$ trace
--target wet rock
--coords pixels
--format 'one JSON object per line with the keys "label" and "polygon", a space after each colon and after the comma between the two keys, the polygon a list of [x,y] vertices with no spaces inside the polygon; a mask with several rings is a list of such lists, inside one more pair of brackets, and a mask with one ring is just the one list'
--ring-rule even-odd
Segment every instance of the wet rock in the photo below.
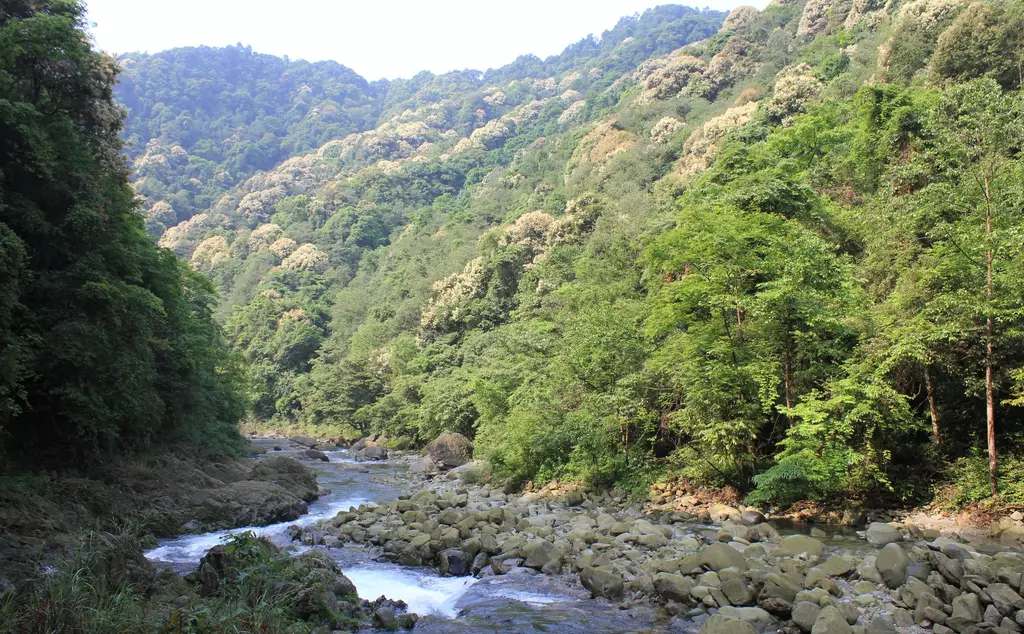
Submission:
{"label": "wet rock", "polygon": [[821,556],[823,553],[823,543],[817,539],[808,536],[800,535],[791,535],[782,539],[776,552],[781,555],[789,555],[794,556],[806,553],[813,556]]}
{"label": "wet rock", "polygon": [[384,447],[380,446],[369,446],[359,451],[358,456],[368,460],[373,460],[378,461],[387,459],[389,454],[388,450]]}
{"label": "wet rock", "polygon": [[610,599],[619,599],[623,596],[624,583],[622,577],[615,572],[610,566],[584,568],[580,575],[580,580],[582,585],[591,592],[594,597],[602,597]]}
{"label": "wet rock", "polygon": [[442,575],[459,576],[464,576],[470,574],[472,561],[473,557],[467,553],[461,550],[452,548],[439,552],[437,558],[439,571]]}
{"label": "wet rock", "polygon": [[884,546],[890,543],[899,542],[903,540],[902,532],[898,529],[888,524],[878,522],[874,522],[869,525],[866,531],[865,536],[868,542],[876,546]]}
{"label": "wet rock", "polygon": [[756,634],[756,631],[751,624],[738,619],[719,614],[715,614],[706,620],[701,627],[698,634]]}
{"label": "wet rock", "polygon": [[414,629],[416,624],[418,621],[418,615],[414,613],[408,613],[398,616],[398,624],[402,629],[409,630]]}
{"label": "wet rock", "polygon": [[311,448],[315,447],[318,443],[315,439],[307,436],[294,436],[289,438],[290,441],[298,445],[306,447]]}
{"label": "wet rock", "polygon": [[375,627],[387,631],[394,631],[398,629],[398,622],[394,610],[387,607],[376,608],[373,614],[372,620]]}
{"label": "wet rock", "polygon": [[324,462],[329,462],[329,457],[322,451],[315,449],[307,449],[304,453],[305,456],[310,459],[323,461]]}
{"label": "wet rock", "polygon": [[749,510],[741,513],[739,518],[742,523],[749,526],[760,524],[765,522],[766,520],[765,516],[760,512],[755,510]]}
{"label": "wet rock", "polygon": [[883,547],[876,557],[875,566],[886,585],[890,588],[894,589],[904,584],[906,580],[906,570],[910,563],[910,559],[903,549],[897,543],[891,543]]}
{"label": "wet rock", "polygon": [[443,468],[451,468],[460,466],[472,460],[473,443],[467,438],[461,434],[449,432],[444,432],[426,447],[430,457],[437,464]]}
{"label": "wet rock", "polygon": [[833,606],[825,606],[820,612],[815,621],[811,630],[811,634],[852,634],[853,630],[839,609]]}
{"label": "wet rock", "polygon": [[721,543],[715,543],[705,548],[700,557],[700,564],[716,572],[725,568],[734,567],[742,571],[747,570],[747,564],[742,553],[727,544]]}

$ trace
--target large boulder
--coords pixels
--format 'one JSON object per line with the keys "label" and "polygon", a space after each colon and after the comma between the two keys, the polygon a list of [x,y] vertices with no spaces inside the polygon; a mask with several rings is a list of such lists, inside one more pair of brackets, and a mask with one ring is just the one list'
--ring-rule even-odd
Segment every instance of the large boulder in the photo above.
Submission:
{"label": "large boulder", "polygon": [[439,472],[439,470],[433,460],[428,456],[424,456],[412,463],[409,467],[409,472],[412,473],[424,475],[433,475]]}
{"label": "large boulder", "polygon": [[436,464],[446,469],[460,466],[472,460],[473,443],[467,438],[461,434],[449,432],[444,432],[428,445],[427,449],[430,457]]}
{"label": "large boulder", "polygon": [[810,601],[797,601],[793,607],[791,617],[795,624],[805,633],[810,633],[821,611],[821,605]]}
{"label": "large boulder", "polygon": [[254,525],[263,525],[294,520],[307,512],[308,508],[306,502],[276,483],[264,481],[244,481],[230,484],[221,488],[201,490],[194,494],[191,500],[191,512],[194,518],[209,528],[229,528]]}
{"label": "large boulder", "polygon": [[452,548],[445,550],[439,553],[437,557],[438,561],[438,568],[442,575],[461,576],[470,574],[473,555],[462,550]]}
{"label": "large boulder", "polygon": [[815,538],[803,535],[791,535],[782,539],[779,546],[776,551],[777,554],[795,556],[805,553],[809,555],[820,557],[823,553],[823,546],[822,542]]}
{"label": "large boulder", "polygon": [[884,546],[890,543],[899,542],[903,540],[903,535],[900,530],[888,524],[878,522],[874,522],[869,525],[866,531],[865,536],[868,542],[879,547]]}
{"label": "large boulder", "polygon": [[727,544],[721,543],[717,543],[707,546],[701,554],[700,564],[716,572],[729,567],[734,567],[742,571],[747,570],[747,565],[742,553]]}
{"label": "large boulder", "polygon": [[853,634],[852,628],[840,610],[834,606],[829,605],[823,608],[817,617],[811,630],[811,634]]}
{"label": "large boulder", "polygon": [[704,622],[699,630],[698,634],[757,634],[754,626],[747,622],[734,618],[719,614],[715,614],[709,618]]}
{"label": "large boulder", "polygon": [[298,445],[309,448],[313,448],[319,443],[314,439],[307,436],[294,436],[288,439]]}
{"label": "large boulder", "polygon": [[887,586],[892,589],[897,588],[905,583],[907,578],[906,571],[911,559],[897,543],[890,543],[883,547],[876,557],[875,566]]}
{"label": "large boulder", "polygon": [[315,449],[307,449],[303,454],[308,458],[314,460],[319,460],[325,462],[329,462],[329,457],[322,451]]}
{"label": "large boulder", "polygon": [[672,573],[661,572],[655,575],[654,582],[655,589],[661,596],[667,600],[682,603],[686,602],[690,600],[690,591],[696,586],[696,582],[690,577]]}
{"label": "large boulder", "polygon": [[610,599],[618,599],[622,597],[624,588],[623,578],[610,567],[602,566],[584,568],[580,575],[581,584],[591,592],[594,597],[602,597]]}
{"label": "large boulder", "polygon": [[540,569],[556,567],[560,567],[562,562],[563,554],[559,548],[545,540],[539,539],[527,543],[523,548],[523,553],[525,557],[524,565],[531,568]]}
{"label": "large boulder", "polygon": [[382,446],[368,446],[358,452],[358,456],[370,460],[386,460],[389,454],[388,450]]}
{"label": "large boulder", "polygon": [[319,489],[314,472],[294,459],[281,456],[277,456],[257,461],[250,473],[249,478],[252,481],[272,483],[282,487],[293,495],[307,502],[314,501],[318,496]]}
{"label": "large boulder", "polygon": [[[149,591],[155,582],[156,568],[144,555],[139,540],[128,533],[90,533],[88,546],[90,550],[89,567],[97,577],[104,578],[110,587],[115,588],[126,587],[140,595]],[[3,598],[2,586],[0,586],[0,599]]]}

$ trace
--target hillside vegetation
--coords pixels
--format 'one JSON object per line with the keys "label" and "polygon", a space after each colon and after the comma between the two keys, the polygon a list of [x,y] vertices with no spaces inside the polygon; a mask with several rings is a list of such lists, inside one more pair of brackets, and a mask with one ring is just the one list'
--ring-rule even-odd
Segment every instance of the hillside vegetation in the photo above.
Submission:
{"label": "hillside vegetation", "polygon": [[[269,60],[243,49],[178,51],[121,60],[132,80],[122,88],[150,228],[167,227],[158,240],[216,282],[230,339],[248,362],[253,415],[261,424],[339,437],[381,432],[397,442],[425,443],[444,431],[463,432],[500,474],[520,480],[574,479],[636,488],[668,471],[697,486],[732,487],[763,504],[853,496],[894,503],[922,499],[946,482],[949,502],[963,504],[1001,493],[1005,500],[1024,502],[1017,451],[1024,426],[1023,244],[1024,177],[1021,87],[1024,19],[1018,2],[811,0],[738,8],[727,16],[660,6],[544,61],[526,57],[507,67],[366,84],[341,67]],[[250,78],[246,90],[220,89],[208,105],[192,93]],[[199,166],[231,177],[212,181],[192,172]]]}
{"label": "hillside vegetation", "polygon": [[212,314],[216,301],[215,287],[168,251],[156,247],[144,231],[120,148],[122,113],[113,102],[112,91],[119,70],[113,60],[94,51],[84,32],[84,8],[75,2],[5,2],[0,5],[0,465],[0,475],[17,468],[70,468],[93,465],[109,457],[156,446],[184,445],[210,453],[239,453],[242,441],[235,426],[245,410],[238,359],[232,355]]}

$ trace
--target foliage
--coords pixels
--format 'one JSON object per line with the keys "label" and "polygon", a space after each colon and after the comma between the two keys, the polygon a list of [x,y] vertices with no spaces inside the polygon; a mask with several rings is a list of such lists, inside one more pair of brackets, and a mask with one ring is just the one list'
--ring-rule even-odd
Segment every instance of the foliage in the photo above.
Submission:
{"label": "foliage", "polygon": [[[157,115],[154,96],[179,81],[164,77],[156,55],[130,66],[151,105],[141,139],[155,147],[138,191],[166,182],[182,187],[203,141],[185,141],[181,126],[156,129],[152,119],[182,123],[191,116],[219,141],[229,119],[239,125],[237,170],[226,168],[230,147],[211,157],[232,179],[201,178],[220,197],[149,203],[150,226],[202,212],[164,231],[159,239],[215,280],[231,342],[247,362],[254,416],[263,424],[321,435],[383,434],[423,445],[444,430],[467,434],[497,476],[515,481],[569,479],[638,491],[667,469],[700,486],[732,487],[762,505],[844,497],[911,501],[986,440],[986,400],[994,406],[998,455],[1019,451],[1024,360],[1019,228],[1022,224],[1021,13],[1018,3],[917,0],[898,5],[791,3],[736,10],[716,34],[722,15],[666,5],[623,20],[599,39],[586,38],[545,61],[527,56],[488,72],[464,71],[356,86],[339,112],[348,136],[332,136],[311,119],[344,69],[270,60],[236,50],[170,51],[169,61],[198,54],[199,75],[230,80],[232,104],[260,67],[275,79],[282,68],[306,77],[311,92],[283,82],[313,107],[287,101],[283,92],[260,92],[268,114],[202,114],[177,100]],[[24,258],[12,250],[9,280],[18,280]],[[238,59],[244,72],[233,80],[220,59]],[[12,310],[0,278],[0,324]],[[986,399],[986,365],[993,394]]]}
{"label": "foliage", "polygon": [[4,268],[0,276],[0,338],[4,350],[0,364],[0,441],[8,457],[19,456],[34,464],[71,466],[114,452],[170,441],[191,440],[213,452],[237,453],[241,443],[234,426],[245,406],[238,396],[239,371],[211,315],[216,296],[210,281],[190,271],[167,250],[156,248],[144,233],[120,154],[121,113],[111,98],[117,70],[113,61],[93,51],[83,30],[84,8],[76,1],[10,5],[0,17],[0,228]]}

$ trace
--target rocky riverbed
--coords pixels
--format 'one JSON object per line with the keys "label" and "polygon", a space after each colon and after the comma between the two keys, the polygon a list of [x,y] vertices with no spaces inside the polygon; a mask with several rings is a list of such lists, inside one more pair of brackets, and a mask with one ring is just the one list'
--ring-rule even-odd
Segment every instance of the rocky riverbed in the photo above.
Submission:
{"label": "rocky riverbed", "polygon": [[[446,465],[412,454],[363,461],[362,449],[325,453],[326,462],[300,445],[288,444],[283,451],[316,466],[324,493],[299,522],[280,522],[256,531],[279,545],[332,559],[364,600],[400,600],[420,616],[415,629],[430,632],[556,631],[561,632],[675,632],[730,633],[775,632],[825,634],[856,632],[1018,633],[1024,626],[1024,555],[992,542],[978,546],[914,526],[873,523],[858,533],[807,534],[768,523],[757,510],[717,506],[712,519],[678,512],[647,513],[616,496],[557,489],[521,494],[476,482],[480,474],[472,464],[444,472]],[[226,534],[222,532],[170,540],[146,554],[156,562],[194,569],[199,555]],[[412,624],[401,612],[384,603],[374,621],[383,629]]]}

